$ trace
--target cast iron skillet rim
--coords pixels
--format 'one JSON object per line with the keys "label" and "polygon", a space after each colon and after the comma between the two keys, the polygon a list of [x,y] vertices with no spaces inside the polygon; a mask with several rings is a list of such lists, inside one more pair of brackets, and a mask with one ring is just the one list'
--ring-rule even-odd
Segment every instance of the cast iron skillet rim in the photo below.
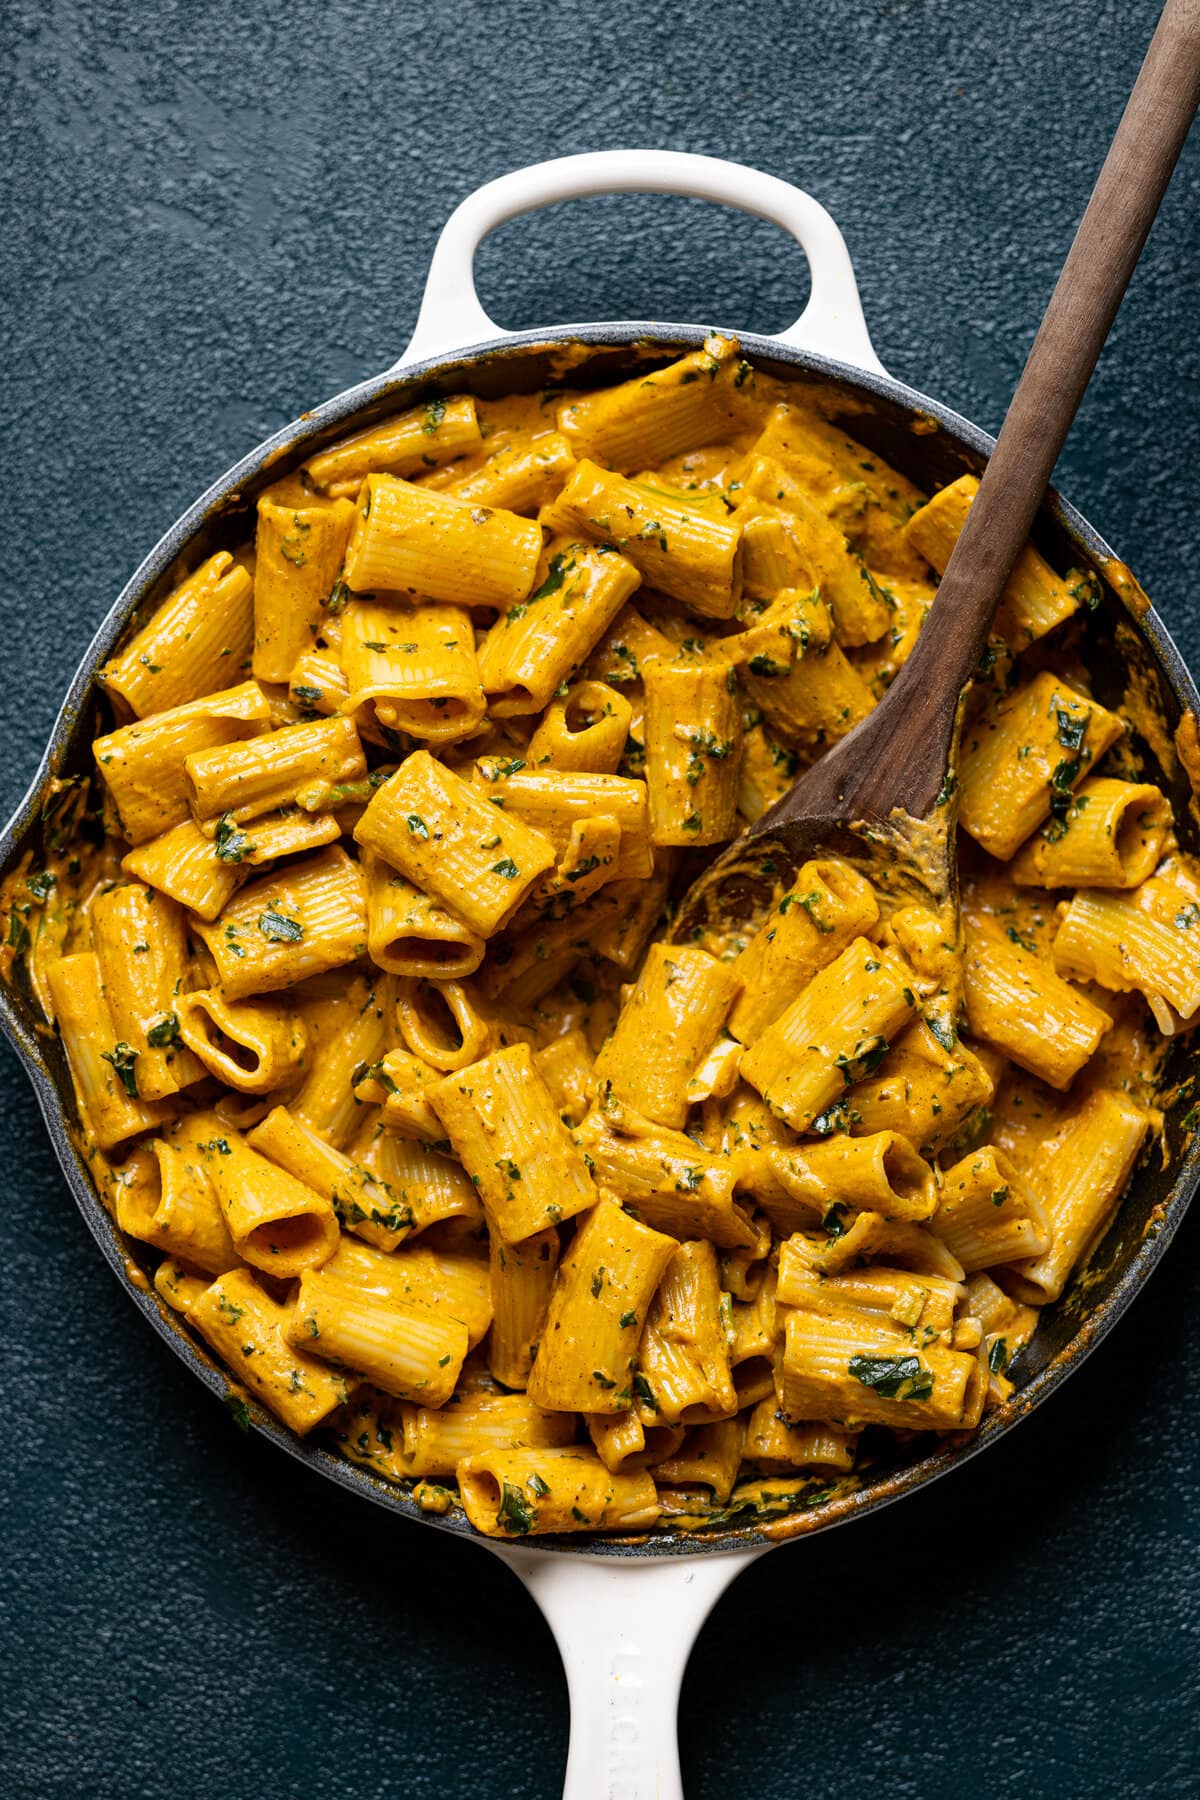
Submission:
{"label": "cast iron skillet rim", "polygon": [[[39,812],[45,784],[100,666],[142,597],[179,556],[199,527],[263,470],[391,389],[426,380],[440,383],[458,367],[539,347],[575,343],[670,349],[703,343],[710,327],[649,321],[569,325],[505,336],[370,378],[304,414],[239,460],[185,511],[138,567],[97,630],[74,676],[35,776],[0,836],[0,871],[6,872]],[[749,1526],[710,1536],[689,1533],[624,1545],[605,1538],[538,1538],[535,1547],[571,1554],[632,1559],[718,1553],[766,1545],[849,1522],[905,1496],[985,1450],[1056,1390],[1115,1325],[1158,1264],[1174,1236],[1200,1180],[1200,1137],[1190,1144],[1161,1210],[1161,1223],[1136,1251],[1109,1293],[1085,1319],[1067,1345],[961,1447],[940,1451],[885,1477],[883,1492],[864,1490],[821,1507],[777,1519],[769,1531]],[[226,1398],[230,1382],[163,1313],[154,1294],[133,1285],[119,1232],[93,1188],[67,1131],[63,1106],[36,1039],[13,1009],[8,993],[0,986],[0,1026],[25,1065],[59,1162],[84,1221],[135,1305],[160,1336],[212,1393]],[[737,333],[746,354],[839,381],[937,421],[961,446],[986,459],[996,440],[961,415],[904,383],[754,334]],[[252,1428],[311,1469],[398,1514],[486,1545],[466,1520],[423,1513],[409,1495],[330,1451],[301,1439],[266,1415],[251,1415]],[[1152,608],[1136,621],[1182,708],[1200,712],[1200,694],[1163,621]],[[1042,508],[1100,563],[1116,561],[1114,552],[1074,507],[1052,488]]]}

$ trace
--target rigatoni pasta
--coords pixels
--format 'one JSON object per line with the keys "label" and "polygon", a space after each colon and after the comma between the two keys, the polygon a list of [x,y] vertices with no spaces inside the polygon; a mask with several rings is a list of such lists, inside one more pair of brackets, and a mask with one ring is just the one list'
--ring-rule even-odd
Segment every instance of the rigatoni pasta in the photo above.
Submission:
{"label": "rigatoni pasta", "polygon": [[1077,651],[1099,584],[1028,549],[1017,559],[941,804],[959,807],[961,914],[933,914],[839,853],[784,869],[763,853],[761,894],[746,912],[676,942],[673,900],[709,853],[767,810],[803,768],[862,719],[909,654],[976,489],[968,475],[929,497],[849,437],[810,394],[784,388],[714,333],[701,348],[610,388],[490,399],[438,394],[320,449],[258,496],[255,546],[215,555],[181,579],[104,667],[112,712],[67,852],[7,878],[8,956],[28,955],[73,1080],[80,1144],[121,1232],[156,1265],[153,1290],[255,1401],[441,1512],[456,1505],[487,1536],[691,1528],[805,1506],[923,1434],[966,1433],[1021,1385],[1020,1350],[1093,1252],[1159,1119],[1163,1043],[1200,1019],[1200,877],[1177,843],[1168,791],[1140,761],[1143,736],[1092,692]]}

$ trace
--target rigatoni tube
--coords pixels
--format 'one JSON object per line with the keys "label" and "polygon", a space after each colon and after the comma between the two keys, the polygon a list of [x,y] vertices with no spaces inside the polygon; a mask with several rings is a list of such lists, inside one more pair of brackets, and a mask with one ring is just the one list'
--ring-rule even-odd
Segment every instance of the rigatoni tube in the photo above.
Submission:
{"label": "rigatoni tube", "polygon": [[750,1042],[763,1033],[796,994],[855,937],[870,929],[879,917],[878,904],[868,881],[847,863],[831,859],[807,861],[732,967],[743,986],[729,1016],[729,1028],[742,1042]]}
{"label": "rigatoni tube", "polygon": [[382,1249],[391,1250],[408,1235],[414,1224],[414,1214],[402,1196],[340,1150],[327,1143],[302,1120],[293,1116],[284,1106],[275,1106],[251,1132],[247,1140],[253,1149],[330,1202],[341,1225]]}
{"label": "rigatoni tube", "polygon": [[939,1207],[931,1227],[968,1273],[1023,1258],[1036,1258],[1050,1248],[1051,1236],[1042,1202],[1003,1152],[987,1144],[963,1158],[944,1174]]}
{"label": "rigatoni tube", "polygon": [[714,518],[678,503],[667,494],[643,487],[583,459],[546,513],[553,529],[580,533],[602,545],[611,545],[637,569],[647,583],[683,603],[690,611],[705,617],[725,619],[734,617],[741,594],[740,525]]}
{"label": "rigatoni tube", "polygon": [[1028,835],[1052,816],[1065,819],[1079,784],[1125,728],[1119,718],[1048,671],[1041,671],[1024,685],[993,700],[964,732],[958,771],[959,824],[990,853],[1001,860],[1011,858]]}
{"label": "rigatoni tube", "polygon": [[1132,889],[1152,875],[1162,855],[1171,821],[1170,805],[1158,787],[1096,776],[1081,785],[1062,815],[1029,839],[1014,859],[1009,873],[1016,886],[1041,888],[1078,887]]}
{"label": "rigatoni tube", "polygon": [[573,1443],[576,1422],[567,1416],[538,1409],[525,1395],[485,1392],[456,1394],[443,1407],[411,1406],[404,1410],[404,1459],[406,1474],[421,1478],[453,1476],[459,1463],[471,1456],[497,1451],[559,1447]]}
{"label": "rigatoni tube", "polygon": [[364,598],[356,600],[344,612],[340,656],[348,693],[341,710],[361,725],[371,724],[434,743],[448,743],[473,733],[483,721],[486,703],[478,671],[471,618],[462,607],[434,604],[388,605]]}
{"label": "rigatoni tube", "polygon": [[544,1325],[559,1258],[559,1235],[553,1225],[515,1244],[505,1244],[496,1237],[490,1238],[490,1282],[494,1317],[489,1342],[489,1367],[494,1377],[508,1388],[523,1389],[527,1384]]}
{"label": "rigatoni tube", "polygon": [[578,453],[626,474],[662,463],[682,452],[719,440],[731,430],[735,384],[747,378],[748,366],[741,359],[736,341],[713,333],[700,348],[663,367],[610,388],[564,400],[559,410],[559,428]]}
{"label": "rigatoni tube", "polygon": [[344,1375],[327,1367],[302,1348],[293,1346],[286,1334],[291,1318],[289,1309],[275,1302],[246,1270],[236,1269],[223,1274],[189,1303],[185,1315],[226,1365],[274,1414],[299,1435],[304,1436],[347,1400],[349,1388]]}
{"label": "rigatoni tube", "polygon": [[189,796],[198,821],[226,818],[241,823],[296,803],[310,787],[318,790],[358,780],[366,774],[366,761],[352,721],[343,717],[287,726],[241,744],[229,744],[189,755],[184,764]]}
{"label": "rigatoni tube", "polygon": [[483,800],[471,786],[424,751],[417,751],[379,788],[354,830],[357,842],[375,850],[417,886],[454,911],[481,937],[489,937],[507,922],[535,882],[555,863],[554,847],[543,835]]}
{"label": "rigatoni tube", "polygon": [[644,1531],[656,1523],[660,1512],[655,1485],[647,1472],[611,1474],[595,1454],[583,1450],[546,1448],[483,1452],[464,1459],[457,1469],[462,1504],[472,1525],[484,1535],[509,1540],[527,1535],[584,1531]]}
{"label": "rigatoni tube", "polygon": [[716,1252],[712,1244],[702,1239],[679,1244],[668,1264],[648,1316],[638,1351],[643,1384],[637,1400],[643,1421],[660,1419],[669,1424],[705,1423],[737,1413],[739,1402],[731,1375],[728,1300],[722,1293]]}
{"label": "rigatoni tube", "polygon": [[1138,1157],[1150,1123],[1146,1113],[1125,1094],[1100,1088],[1089,1095],[1050,1146],[1037,1172],[1051,1241],[1043,1255],[1012,1263],[1006,1282],[1018,1299],[1040,1307],[1059,1298],[1073,1270],[1090,1253],[1109,1222]]}
{"label": "rigatoni tube", "polygon": [[98,679],[139,717],[177,707],[229,686],[249,673],[253,634],[252,581],[247,569],[222,550],[210,558],[165,599],[124,649],[101,668]]}
{"label": "rigatoni tube", "polygon": [[265,1094],[294,1082],[302,1072],[309,1036],[301,1018],[281,1000],[263,999],[230,1001],[219,988],[181,994],[176,1004],[181,1039],[205,1069],[235,1091],[250,1094]]}
{"label": "rigatoni tube", "polygon": [[394,974],[416,978],[459,979],[475,972],[484,958],[485,942],[453,913],[426,894],[374,852],[365,848],[361,859],[366,881],[369,956],[377,966]]}
{"label": "rigatoni tube", "polygon": [[655,844],[711,845],[732,836],[735,826],[742,731],[741,705],[732,671],[726,664],[713,661],[652,661],[644,672],[646,778],[649,795],[651,834]]}
{"label": "rigatoni tube", "polygon": [[821,1116],[844,1096],[855,1080],[877,1068],[892,1040],[914,1017],[916,1006],[910,967],[894,952],[878,947],[859,937],[822,971],[748,1049],[741,1066],[742,1076],[760,1092],[772,1111],[799,1132],[820,1127]]}
{"label": "rigatoni tube", "polygon": [[266,697],[256,682],[245,683],[134,722],[94,741],[93,750],[97,767],[115,803],[123,831],[133,845],[141,844],[189,818],[189,798],[184,769],[186,756],[268,731],[271,711]]}
{"label": "rigatoni tube", "polygon": [[356,494],[366,474],[384,472],[400,476],[418,475],[428,468],[440,466],[479,447],[481,440],[475,400],[470,395],[445,399],[437,397],[381,423],[364,428],[310,458],[304,470],[312,487],[329,495]]}
{"label": "rigatoni tube", "polygon": [[598,1090],[607,1087],[620,1103],[636,1107],[647,1118],[677,1130],[684,1126],[692,1099],[690,1083],[718,1037],[739,984],[735,969],[696,947],[658,944],[651,946],[634,989],[624,1003],[614,1031],[595,1060],[594,1077]]}
{"label": "rigatoni tube", "polygon": [[[1069,617],[1080,605],[1080,590],[1057,576],[1037,550],[1028,542],[1019,552],[995,615],[994,630],[1013,651],[1019,652]],[[913,514],[907,525],[908,540],[939,573],[944,571],[979,487],[978,477],[965,474],[949,484]]]}
{"label": "rigatoni tube", "polygon": [[94,899],[91,912],[92,936],[114,1030],[136,1059],[136,1091],[140,1098],[150,1101],[166,1098],[201,1078],[205,1071],[181,1038],[178,1008],[189,959],[183,913],[176,903],[139,884],[132,883],[108,889]]}
{"label": "rigatoni tube", "polygon": [[580,1150],[559,1117],[546,1084],[535,1067],[528,1043],[518,1043],[446,1076],[428,1095],[456,1152],[477,1187],[492,1229],[506,1243],[516,1243],[594,1204],[597,1192]]}
{"label": "rigatoni tube", "polygon": [[249,874],[249,866],[238,845],[238,859],[232,862],[222,855],[216,843],[190,818],[131,850],[121,861],[122,872],[165,894],[206,922],[212,922]]}
{"label": "rigatoni tube", "polygon": [[597,680],[582,680],[549,705],[531,739],[526,754],[527,765],[535,769],[550,768],[601,773],[615,773],[624,754],[632,720],[632,708],[628,699],[614,687]]}
{"label": "rigatoni tube", "polygon": [[85,952],[58,958],[48,966],[47,979],[55,1022],[61,1035],[85,1132],[90,1132],[101,1149],[107,1151],[160,1123],[169,1115],[162,1102],[149,1102],[139,1098],[136,1078],[137,1056],[131,1045],[117,1038],[102,979],[99,960],[94,953]]}
{"label": "rigatoni tube", "polygon": [[635,1220],[610,1198],[600,1200],[579,1228],[558,1273],[528,1390],[531,1400],[548,1410],[618,1413],[632,1406],[636,1392],[635,1369],[638,1344],[652,1298],[677,1245],[674,1239]]}
{"label": "rigatoni tube", "polygon": [[1108,1014],[1060,977],[1047,961],[1014,940],[1001,936],[997,927],[981,919],[969,930],[963,968],[967,1013],[971,1032],[1056,1089],[1065,1089],[1094,1052],[1112,1022]]}
{"label": "rigatoni tube", "polygon": [[387,1394],[436,1406],[443,1405],[455,1388],[467,1350],[466,1325],[433,1309],[371,1294],[328,1273],[305,1273],[286,1334],[292,1346],[357,1371]]}
{"label": "rigatoni tube", "polygon": [[236,1248],[243,1259],[263,1272],[289,1279],[328,1260],[338,1244],[339,1230],[333,1207],[328,1200],[251,1148],[239,1131],[226,1126],[195,1147],[202,1157]]}
{"label": "rigatoni tube", "polygon": [[542,711],[563,683],[577,674],[641,580],[636,567],[609,547],[592,546],[565,536],[554,537],[541,558],[532,592],[507,609],[491,628],[480,649],[479,669],[491,713],[498,718]]}
{"label": "rigatoni tube", "polygon": [[404,592],[465,607],[494,607],[503,610],[524,600],[532,589],[543,536],[538,522],[504,510],[477,505],[380,473],[366,477],[357,502],[357,515],[345,559],[345,582],[357,593],[381,591]]}
{"label": "rigatoni tube", "polygon": [[1075,894],[1064,913],[1053,946],[1054,962],[1061,974],[1096,982],[1115,992],[1141,991],[1154,1013],[1159,1027],[1173,1033],[1178,1027],[1167,1008],[1189,1023],[1200,1006],[1200,906],[1190,886],[1185,888],[1167,879],[1153,878],[1130,895],[1083,889]]}
{"label": "rigatoni tube", "polygon": [[299,657],[310,649],[326,614],[324,608],[339,574],[355,513],[352,503],[343,499],[330,504],[317,501],[301,507],[286,505],[266,494],[258,502],[255,548],[253,672],[258,679],[274,683],[287,682]]}
{"label": "rigatoni tube", "polygon": [[223,993],[234,999],[291,986],[309,977],[354,961],[366,950],[367,927],[365,897],[361,871],[341,849],[334,846],[299,864],[282,864],[241,891],[213,922],[199,921],[197,929],[215,960]]}

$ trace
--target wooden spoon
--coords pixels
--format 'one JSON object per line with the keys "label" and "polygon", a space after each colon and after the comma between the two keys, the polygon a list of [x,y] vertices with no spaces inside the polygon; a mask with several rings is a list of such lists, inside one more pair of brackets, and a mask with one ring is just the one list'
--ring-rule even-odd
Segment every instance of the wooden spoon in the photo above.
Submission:
{"label": "wooden spoon", "polygon": [[848,856],[872,881],[888,910],[916,902],[942,915],[946,975],[925,1003],[952,1028],[957,1016],[957,890],[954,853],[956,763],[964,692],[979,662],[998,601],[1045,492],[1049,478],[1162,198],[1200,98],[1200,0],[1168,0],[1050,301],[963,530],[955,545],[915,648],[879,705],[712,863],[683,897],[671,931],[675,941],[699,940],[749,920],[814,855]]}

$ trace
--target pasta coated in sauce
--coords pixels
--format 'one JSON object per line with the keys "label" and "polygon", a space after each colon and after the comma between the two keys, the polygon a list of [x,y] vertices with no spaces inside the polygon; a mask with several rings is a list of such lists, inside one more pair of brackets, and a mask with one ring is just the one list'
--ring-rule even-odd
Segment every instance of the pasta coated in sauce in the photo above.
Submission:
{"label": "pasta coated in sauce", "polygon": [[665,369],[595,393],[436,399],[326,449],[261,495],[255,545],[209,558],[146,619],[102,672],[114,719],[94,745],[104,842],[69,804],[48,867],[9,881],[10,940],[63,1039],[90,1165],[121,1230],[160,1253],[155,1288],[247,1391],[298,1433],[325,1432],[347,1456],[493,1536],[700,1526],[812,1504],[896,1433],[969,1431],[1012,1392],[1008,1366],[1104,1229],[1151,1134],[1165,1044],[1200,1008],[1200,886],[1176,846],[1168,800],[1127,758],[1124,720],[1093,697],[1072,646],[1093,598],[1093,578],[1023,554],[1002,601],[988,668],[968,697],[958,777],[963,923],[960,1013],[946,1018],[929,919],[895,906],[837,857],[810,861],[742,931],[673,944],[670,891],[869,711],[910,650],[975,491],[966,476],[929,499],[828,419],[816,398],[758,373],[717,336]]}

